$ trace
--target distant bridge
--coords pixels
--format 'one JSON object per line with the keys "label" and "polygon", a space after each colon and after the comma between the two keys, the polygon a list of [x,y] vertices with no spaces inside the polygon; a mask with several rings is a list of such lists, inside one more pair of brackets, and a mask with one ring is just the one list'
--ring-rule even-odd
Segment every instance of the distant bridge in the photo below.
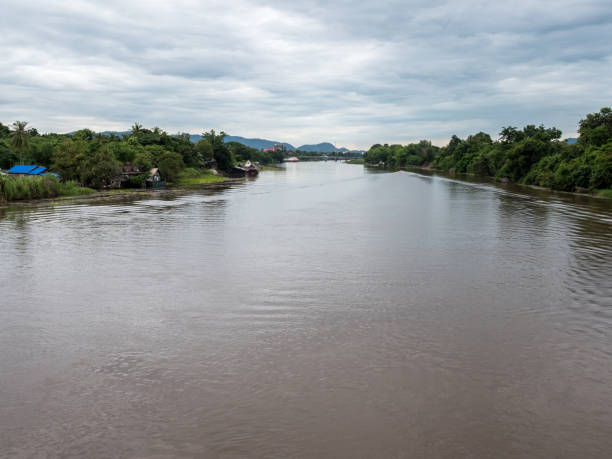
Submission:
{"label": "distant bridge", "polygon": [[300,156],[299,159],[301,161],[320,160],[318,161],[334,161],[343,160],[354,159],[349,157],[343,156],[329,156],[325,157],[319,156]]}

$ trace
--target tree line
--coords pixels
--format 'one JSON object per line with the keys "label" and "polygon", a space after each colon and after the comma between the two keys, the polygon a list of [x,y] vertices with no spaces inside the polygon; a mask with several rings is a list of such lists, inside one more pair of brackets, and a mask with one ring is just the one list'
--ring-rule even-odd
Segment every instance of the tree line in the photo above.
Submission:
{"label": "tree line", "polygon": [[493,140],[489,134],[480,132],[462,139],[454,135],[445,147],[437,147],[425,140],[407,145],[373,145],[364,155],[365,164],[376,164],[391,168],[415,166],[426,166],[455,173],[465,173],[493,177],[507,181],[565,191],[588,190],[602,190],[612,188],[612,110],[606,107],[595,113],[589,114],[578,123],[579,139],[573,144],[561,140],[562,132],[556,128],[547,128],[543,126],[528,125],[521,129],[509,126],[502,128],[498,139]]}
{"label": "tree line", "polygon": [[44,166],[59,174],[66,180],[76,181],[85,186],[96,188],[107,186],[120,174],[123,165],[137,166],[144,174],[131,180],[134,185],[145,182],[151,168],[157,167],[165,180],[174,181],[185,168],[200,169],[215,161],[217,169],[227,173],[236,163],[248,160],[265,164],[283,161],[282,152],[263,152],[236,142],[224,142],[225,133],[212,131],[202,133],[202,139],[196,143],[191,142],[189,134],[170,135],[159,128],[147,129],[135,122],[129,133],[121,136],[113,134],[108,135],[84,129],[68,134],[47,133],[42,135],[34,128],[27,128],[28,122],[17,121],[10,126],[0,124],[0,169],[7,169],[16,164],[34,164]]}

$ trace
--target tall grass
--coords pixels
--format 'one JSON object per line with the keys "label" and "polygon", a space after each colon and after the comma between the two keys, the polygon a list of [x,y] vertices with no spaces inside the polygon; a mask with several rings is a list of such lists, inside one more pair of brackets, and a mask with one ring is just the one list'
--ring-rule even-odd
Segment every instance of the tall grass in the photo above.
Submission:
{"label": "tall grass", "polygon": [[177,180],[177,185],[184,187],[195,186],[205,184],[220,182],[227,180],[227,177],[218,176],[214,175],[210,170],[200,170],[192,168],[187,168],[180,173]]}
{"label": "tall grass", "polygon": [[0,200],[5,201],[51,198],[59,196],[65,196],[87,194],[95,191],[88,188],[81,187],[75,182],[71,182],[61,183],[55,176],[18,176],[0,175]]}
{"label": "tall grass", "polygon": [[73,181],[67,181],[67,182],[59,184],[58,193],[59,196],[73,196],[90,194],[95,192],[96,190],[89,188],[80,186],[79,182]]}

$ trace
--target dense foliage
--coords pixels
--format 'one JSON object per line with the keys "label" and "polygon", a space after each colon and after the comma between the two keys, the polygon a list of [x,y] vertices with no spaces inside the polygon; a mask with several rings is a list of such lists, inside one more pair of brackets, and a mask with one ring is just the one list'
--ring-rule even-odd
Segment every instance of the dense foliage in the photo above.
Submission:
{"label": "dense foliage", "polygon": [[562,133],[558,129],[529,125],[520,130],[514,127],[504,127],[495,141],[487,134],[480,132],[462,139],[454,135],[446,147],[438,148],[425,141],[404,146],[398,145],[375,145],[363,156],[367,164],[381,164],[393,168],[429,165],[436,168],[453,172],[495,177],[519,183],[541,186],[564,191],[575,191],[579,189],[601,190],[612,188],[612,109],[603,107],[600,112],[589,115],[579,123],[579,138],[577,143],[571,144],[560,140]]}
{"label": "dense foliage", "polygon": [[129,133],[122,136],[101,134],[85,129],[69,134],[40,134],[34,129],[27,129],[27,123],[19,121],[10,126],[0,124],[0,169],[7,169],[18,163],[33,164],[44,166],[62,175],[63,179],[75,181],[83,185],[99,189],[111,185],[121,174],[122,166],[127,165],[137,166],[144,173],[140,176],[131,176],[130,183],[134,186],[143,185],[152,167],[157,167],[164,180],[175,182],[186,168],[201,170],[212,163],[221,171],[229,171],[237,161],[242,162],[248,160],[265,164],[283,161],[282,152],[269,153],[260,151],[235,142],[225,143],[225,133],[205,132],[198,143],[191,142],[188,134],[170,135],[158,128],[148,129],[137,123],[133,125]]}
{"label": "dense foliage", "polygon": [[269,152],[258,150],[245,145],[241,143],[232,141],[226,144],[231,150],[236,160],[242,163],[248,160],[252,162],[257,162],[263,164],[281,163],[284,158],[283,152],[278,150]]}
{"label": "dense foliage", "polygon": [[419,166],[432,161],[440,149],[432,145],[430,141],[423,140],[416,144],[409,144],[405,146],[396,144],[392,145],[387,144],[383,145],[377,144],[371,147],[369,151],[364,154],[364,162],[374,164],[384,163],[386,167],[395,168],[410,166]]}

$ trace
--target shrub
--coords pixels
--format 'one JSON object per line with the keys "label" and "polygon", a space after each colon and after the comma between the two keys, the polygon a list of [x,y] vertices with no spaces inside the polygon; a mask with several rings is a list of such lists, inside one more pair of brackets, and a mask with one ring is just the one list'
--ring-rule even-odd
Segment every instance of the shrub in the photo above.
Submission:
{"label": "shrub", "polygon": [[55,177],[46,176],[26,177],[1,176],[0,181],[0,195],[2,199],[8,201],[17,200],[36,199],[54,197],[59,194],[59,183]]}

